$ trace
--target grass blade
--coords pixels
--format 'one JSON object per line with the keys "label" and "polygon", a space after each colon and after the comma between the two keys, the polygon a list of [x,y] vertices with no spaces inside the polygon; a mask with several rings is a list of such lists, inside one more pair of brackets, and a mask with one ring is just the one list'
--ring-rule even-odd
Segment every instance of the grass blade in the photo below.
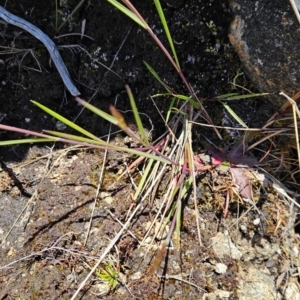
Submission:
{"label": "grass blade", "polygon": [[133,201],[136,201],[138,198],[143,188],[145,183],[149,176],[148,176],[151,170],[152,172],[152,167],[154,160],[151,159],[148,163],[146,168],[140,180],[137,188],[133,197]]}
{"label": "grass blade", "polygon": [[119,121],[114,117],[107,113],[99,109],[87,102],[78,97],[74,97],[76,98],[74,99],[86,108],[104,119],[115,125],[118,125]]}
{"label": "grass blade", "polygon": [[102,140],[86,130],[67,119],[55,112],[43,105],[35,101],[31,100],[31,102],[37,106],[48,114],[52,116],[61,122],[65,124],[71,128],[83,134],[84,135],[89,137],[95,140],[104,142]]}
{"label": "grass blade", "polygon": [[221,100],[231,101],[232,100],[238,100],[251,98],[256,97],[264,96],[270,94],[268,93],[259,93],[253,94],[241,95],[237,93],[231,93],[229,94],[221,95],[216,97],[216,99]]}
{"label": "grass blade", "polygon": [[221,101],[219,101],[224,107],[233,118],[243,127],[248,128],[248,127],[236,113],[225,103]]}
{"label": "grass blade", "polygon": [[126,89],[130,102],[133,112],[136,124],[138,128],[140,135],[141,133],[142,138],[141,142],[146,145],[150,145],[149,144],[148,138],[142,123],[137,107],[132,93],[131,90],[128,85],[126,85]]}
{"label": "grass blade", "polygon": [[177,66],[179,70],[181,69],[174,45],[173,40],[170,33],[166,19],[163,11],[159,0],[154,0],[155,5],[162,23],[166,35],[172,52]]}
{"label": "grass blade", "polygon": [[148,25],[143,22],[142,21],[139,17],[130,10],[123,5],[118,2],[119,1],[113,0],[106,0],[110,3],[116,8],[126,15],[134,21],[139,25],[145,29],[149,28],[148,27]]}
{"label": "grass blade", "polygon": [[183,100],[189,102],[194,108],[198,109],[200,108],[200,104],[191,98],[183,95],[173,94],[173,96],[181,100]]}
{"label": "grass blade", "polygon": [[4,141],[0,141],[0,146],[4,146],[24,144],[31,143],[48,142],[52,142],[57,140],[57,138],[52,138],[54,139],[48,138],[34,138],[36,139],[31,138],[29,139],[22,139],[12,140]]}
{"label": "grass blade", "polygon": [[169,164],[171,162],[162,157],[145,152],[129,148],[116,146],[112,144],[109,144],[104,141],[97,141],[92,139],[88,139],[83,137],[78,136],[55,131],[45,130],[44,132],[48,133],[48,134],[72,141],[76,141],[79,143],[77,144],[83,143],[88,144],[92,147],[94,145],[100,146],[104,149],[110,149],[128,153],[140,157],[144,157],[158,161]]}
{"label": "grass blade", "polygon": [[167,91],[167,92],[171,94],[172,93],[172,89],[166,84],[165,84],[157,73],[148,63],[144,61],[144,65],[145,64],[147,68],[154,77]]}

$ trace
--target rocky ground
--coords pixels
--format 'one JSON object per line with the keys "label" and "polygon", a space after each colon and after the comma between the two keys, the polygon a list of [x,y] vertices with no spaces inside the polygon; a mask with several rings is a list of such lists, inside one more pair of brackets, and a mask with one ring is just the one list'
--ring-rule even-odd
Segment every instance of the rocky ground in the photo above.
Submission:
{"label": "rocky ground", "polygon": [[[132,206],[131,195],[140,177],[139,171],[118,181],[119,175],[133,158],[111,151],[105,160],[104,151],[64,145],[38,145],[1,147],[0,200],[0,280],[1,284],[0,299],[70,299],[101,256],[107,254],[79,294],[78,299],[299,299],[299,236],[297,232],[297,179],[294,136],[289,130],[289,135],[272,140],[274,147],[262,143],[251,152],[252,157],[262,161],[259,168],[230,168],[214,167],[197,175],[198,219],[201,231],[201,242],[198,241],[195,209],[191,194],[186,200],[182,216],[181,243],[179,248],[172,242],[155,275],[147,276],[161,242],[166,236],[166,232],[159,232],[158,221],[150,231],[150,225],[159,209],[165,187],[159,187],[151,204],[146,203],[139,209],[127,230],[123,232],[111,248],[111,243],[128,219]],[[130,84],[146,127],[153,128],[153,140],[165,131],[164,124],[149,96],[165,91],[144,66],[143,61],[149,63],[167,84],[182,94],[187,94],[181,80],[150,36],[105,1],[87,1],[62,28],[56,31],[55,2],[11,1],[5,6],[8,10],[36,25],[51,37],[58,46],[73,79],[85,99],[106,112],[112,102],[123,112],[128,122],[133,122],[128,99],[123,85]],[[273,86],[266,74],[278,85],[279,75],[291,73],[286,92],[295,93],[298,77],[287,69],[282,73],[272,67],[265,72],[259,61],[268,56],[262,51],[271,47],[261,42],[261,49],[254,43],[248,15],[255,15],[255,9],[260,9],[260,21],[274,9],[277,15],[283,18],[280,24],[296,32],[299,26],[288,3],[262,4],[262,8],[239,1],[232,2],[164,0],[162,4],[171,30],[183,71],[215,124],[221,126],[237,127],[237,123],[216,100],[216,96],[233,92],[248,94],[242,87],[255,91],[279,92],[268,88]],[[0,59],[1,99],[0,103],[1,123],[33,130],[58,129],[61,125],[32,105],[29,100],[35,99],[99,136],[106,136],[110,126],[94,114],[79,107],[67,92],[44,47],[35,38],[15,27],[0,23],[1,45]],[[277,112],[282,99],[262,98],[254,100],[243,100],[230,103],[231,107],[249,127],[262,127]],[[222,130],[223,140],[219,140],[212,129],[195,125],[193,133],[194,150],[207,166],[211,166],[212,152],[209,156],[200,141],[203,134],[226,153],[241,136],[239,132]],[[161,40],[165,39],[152,1],[132,1]],[[234,195],[238,178],[246,176],[251,184],[252,197],[246,201]],[[76,6],[77,1],[60,1],[58,16],[58,27]],[[165,113],[169,104],[169,98],[157,98],[156,104],[161,113]],[[124,135],[112,133],[112,143],[124,143]],[[247,25],[236,35],[234,24],[237,19]],[[20,135],[1,132],[1,139],[20,139]],[[105,167],[103,183],[98,195],[97,190],[103,163]],[[224,218],[224,204],[229,191],[231,196],[228,212]],[[250,63],[245,62],[242,50],[249,49]],[[290,126],[289,121],[280,119],[274,126]],[[81,37],[81,23],[86,20],[85,37]],[[232,48],[228,36],[229,30],[231,35]],[[252,67],[261,77],[250,71]],[[288,187],[295,193],[286,193]],[[265,158],[267,150],[271,154]]]}

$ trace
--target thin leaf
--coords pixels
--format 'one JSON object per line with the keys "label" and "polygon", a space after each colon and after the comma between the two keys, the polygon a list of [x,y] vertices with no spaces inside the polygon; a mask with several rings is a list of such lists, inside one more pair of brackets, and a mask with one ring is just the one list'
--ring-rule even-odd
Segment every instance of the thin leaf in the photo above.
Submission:
{"label": "thin leaf", "polygon": [[118,125],[118,119],[105,112],[99,109],[94,106],[83,100],[78,97],[75,97],[75,100],[85,107],[89,110],[93,112],[104,119],[115,125]]}
{"label": "thin leaf", "polygon": [[87,131],[81,127],[77,125],[71,121],[65,118],[57,113],[53,111],[47,107],[35,101],[31,100],[31,102],[40,108],[48,114],[52,116],[61,122],[65,124],[75,130],[95,140],[105,142],[91,133]]}
{"label": "thin leaf", "polygon": [[142,190],[150,172],[151,170],[152,172],[152,167],[154,160],[151,159],[148,163],[144,172],[140,180],[137,188],[133,197],[133,201],[136,201],[138,198]]}
{"label": "thin leaf", "polygon": [[166,35],[171,49],[176,62],[176,64],[179,70],[181,69],[174,45],[173,40],[171,36],[167,22],[163,11],[159,0],[154,0],[155,5],[161,20],[162,26],[163,24],[164,30]]}
{"label": "thin leaf", "polygon": [[221,101],[219,101],[224,107],[233,118],[242,126],[246,128],[248,128],[248,127],[236,113],[225,103]]}
{"label": "thin leaf", "polygon": [[59,137],[64,138],[75,141],[92,144],[104,146],[109,146],[111,145],[106,142],[101,140],[100,141],[80,136],[70,134],[61,132],[54,131],[48,130],[44,130],[42,131],[51,135]]}
{"label": "thin leaf", "polygon": [[167,111],[166,119],[166,123],[168,123],[170,118],[173,107],[174,107],[175,97],[173,97],[170,103],[169,107]]}
{"label": "thin leaf", "polygon": [[238,93],[230,93],[222,95],[221,95],[214,97],[219,100],[223,100],[229,98],[229,97],[238,95]]}
{"label": "thin leaf", "polygon": [[148,63],[144,61],[144,65],[145,64],[147,68],[157,81],[166,89],[168,93],[172,94],[172,89],[166,84],[165,84],[157,73]]}
{"label": "thin leaf", "polygon": [[175,215],[176,221],[176,225],[175,229],[176,237],[175,243],[176,241],[176,247],[179,251],[180,247],[180,241],[181,235],[180,237],[181,227],[182,207],[182,202],[180,198],[178,202],[177,200],[176,211],[176,217]]}
{"label": "thin leaf", "polygon": [[57,30],[58,20],[58,0],[55,0],[55,30]]}
{"label": "thin leaf", "polygon": [[68,139],[72,141],[76,141],[84,143],[88,143],[92,148],[92,145],[97,145],[101,146],[105,149],[108,149],[107,148],[123,152],[126,152],[140,157],[144,157],[158,161],[169,164],[171,162],[165,159],[165,158],[148,153],[129,148],[116,146],[112,144],[109,144],[103,141],[97,141],[78,136],[73,135],[60,132],[46,130],[43,132],[46,132],[55,136]]}
{"label": "thin leaf", "polygon": [[188,102],[192,105],[197,109],[201,108],[200,107],[200,104],[194,100],[188,97],[183,95],[173,94],[173,96],[177,98]]}
{"label": "thin leaf", "polygon": [[141,142],[145,145],[149,145],[148,137],[146,133],[140,117],[135,101],[133,96],[131,90],[127,84],[126,87],[127,92],[133,112],[136,124],[138,128],[140,134],[142,138]]}
{"label": "thin leaf", "polygon": [[[270,94],[268,93],[257,93],[255,94],[240,95],[236,95],[228,96],[225,98],[219,98],[223,96],[219,96],[215,98],[218,98],[216,99],[229,101],[234,100],[238,100],[251,98],[255,97],[259,97],[264,96]],[[229,95],[231,94],[226,94]]]}
{"label": "thin leaf", "polygon": [[148,27],[148,25],[141,21],[139,17],[130,10],[123,5],[118,2],[119,1],[113,0],[106,0],[110,3],[116,8],[122,12],[134,21],[139,25],[145,29],[149,28]]}
{"label": "thin leaf", "polygon": [[30,138],[32,139],[20,139],[16,140],[0,141],[0,146],[4,146],[24,144],[31,143],[48,142],[52,142],[57,140],[57,138],[34,138],[36,139]]}
{"label": "thin leaf", "polygon": [[186,101],[193,105],[196,109],[198,109],[200,108],[200,104],[191,98],[184,95],[175,94],[171,91],[168,92],[170,93],[164,93],[156,94],[150,97],[155,98],[161,96],[170,96],[178,98],[178,99]]}

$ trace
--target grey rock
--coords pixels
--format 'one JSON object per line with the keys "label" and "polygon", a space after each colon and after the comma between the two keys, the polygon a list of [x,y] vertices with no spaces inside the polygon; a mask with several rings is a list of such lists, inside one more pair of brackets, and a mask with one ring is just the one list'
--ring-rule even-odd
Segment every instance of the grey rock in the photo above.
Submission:
{"label": "grey rock", "polygon": [[255,268],[250,267],[245,273],[241,271],[239,279],[240,283],[237,292],[238,299],[242,300],[263,299],[270,299],[268,300],[276,299],[275,281],[273,277],[267,274],[262,271]]}
{"label": "grey rock", "polygon": [[212,245],[214,252],[219,258],[223,258],[226,256],[228,256],[236,260],[240,260],[242,256],[242,254],[233,243],[228,235],[220,233],[217,233],[216,236],[212,237]]}
{"label": "grey rock", "polygon": [[285,100],[282,96],[278,96],[279,92],[283,91],[292,97],[300,88],[300,74],[299,70],[300,52],[300,25],[289,2],[288,1],[276,0],[271,1],[267,0],[256,1],[240,0],[230,0],[230,6],[235,16],[230,28],[229,38],[232,45],[238,54],[243,65],[246,73],[259,91],[272,93],[269,98],[274,104],[278,105],[283,104]]}
{"label": "grey rock", "polygon": [[216,264],[215,268],[215,272],[218,274],[225,274],[227,270],[228,267],[224,264],[223,263],[220,263]]}

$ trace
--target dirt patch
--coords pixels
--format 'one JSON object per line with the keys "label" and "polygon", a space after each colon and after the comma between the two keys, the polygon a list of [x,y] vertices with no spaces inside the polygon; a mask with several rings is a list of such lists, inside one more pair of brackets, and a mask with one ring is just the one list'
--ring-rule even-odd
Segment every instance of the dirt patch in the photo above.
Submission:
{"label": "dirt patch", "polygon": [[[255,203],[241,200],[233,191],[231,169],[211,168],[212,157],[204,155],[203,159],[210,170],[197,175],[197,206],[200,215],[196,214],[192,192],[183,205],[180,247],[176,247],[176,235],[154,276],[146,276],[168,231],[159,229],[159,223],[164,221],[162,217],[151,224],[160,209],[166,187],[163,179],[154,196],[149,198],[138,210],[128,229],[124,231],[78,295],[82,299],[200,299],[248,299],[257,297],[255,290],[268,299],[297,289],[298,282],[291,276],[298,268],[299,236],[294,234],[295,210],[286,196],[275,188],[272,180],[258,179],[258,170],[249,173]],[[57,145],[54,149],[43,146],[17,146],[1,149],[1,196],[0,200],[1,280],[5,288],[0,295],[0,299],[16,298],[25,299],[70,299],[125,223],[138,203],[132,203],[132,197],[143,170],[139,169],[118,181],[119,176],[135,158],[121,153],[109,152],[100,192],[98,188],[104,156],[104,151]],[[130,84],[147,127],[154,127],[153,140],[164,131],[164,124],[149,96],[165,91],[144,66],[143,61],[149,63],[165,82],[180,93],[186,94],[181,80],[165,57],[146,33],[104,1],[87,1],[59,31],[55,31],[55,3],[36,3],[34,8],[28,1],[9,1],[7,9],[37,26],[55,40],[73,79],[84,97],[97,107],[107,111],[108,105],[117,102],[116,106],[123,111],[128,121],[132,120],[128,98],[123,85]],[[215,125],[237,125],[215,98],[218,95],[236,91],[232,81],[251,88],[245,75],[237,76],[241,66],[227,38],[231,16],[227,3],[184,1],[163,1],[163,7],[172,32],[181,66],[196,94],[201,98]],[[35,99],[99,136],[107,135],[109,124],[78,106],[68,94],[44,47],[28,34],[10,26],[1,25],[2,42],[9,53],[3,53],[0,74],[2,96],[0,110],[5,124],[36,130],[59,128],[60,124],[34,107],[28,100]],[[276,110],[266,100],[233,102],[232,108],[249,126],[260,127]],[[193,133],[195,151],[206,152],[199,141],[200,131],[218,144],[225,152],[233,147],[235,141],[242,136],[237,132],[224,131],[224,141],[218,141],[214,130],[197,127]],[[165,40],[153,3],[133,1],[161,40]],[[68,1],[59,8],[59,24],[76,5],[77,1]],[[164,114],[169,106],[170,98],[161,98],[156,103],[159,111]],[[21,138],[19,135],[1,132],[1,139]],[[226,218],[222,216],[229,192],[231,199]],[[82,19],[86,19],[85,38],[80,36]],[[114,136],[113,143],[124,143],[123,136]],[[198,241],[197,220],[201,229],[201,246]],[[21,53],[10,53],[20,48]],[[249,281],[261,284],[247,285]]]}
{"label": "dirt patch", "polygon": [[[282,269],[289,259],[288,253],[283,252],[288,242],[294,240],[292,250],[297,252],[297,237],[287,234],[286,227],[279,224],[288,224],[291,220],[287,212],[284,198],[279,198],[275,190],[263,190],[257,186],[255,198],[260,197],[254,208],[250,203],[231,203],[227,218],[221,218],[226,192],[220,186],[227,181],[224,173],[219,180],[220,174],[217,169],[198,181],[199,189],[198,201],[200,216],[202,247],[197,242],[196,218],[192,197],[185,206],[182,227],[180,250],[171,246],[156,275],[149,278],[145,277],[154,259],[161,241],[166,237],[166,231],[159,232],[159,219],[150,231],[151,221],[159,209],[162,199],[157,198],[150,209],[149,204],[140,209],[128,231],[121,236],[115,247],[97,269],[90,283],[84,287],[80,294],[82,298],[97,299],[101,295],[107,299],[130,299],[134,296],[143,299],[181,299],[185,297],[195,299],[203,295],[228,295],[224,298],[237,299],[248,299],[240,285],[246,285],[249,280],[248,276],[256,276],[261,271],[260,284],[265,284],[265,295],[276,295],[275,280],[280,287],[283,281],[291,285]],[[133,174],[119,183],[116,179],[122,164],[113,172],[106,172],[98,200],[95,202],[99,172],[103,159],[103,153],[92,150],[64,149],[50,153],[37,147],[33,147],[24,163],[13,166],[13,170],[26,191],[26,195],[16,187],[14,182],[6,172],[2,171],[1,206],[3,212],[0,219],[2,264],[2,282],[6,287],[1,294],[3,299],[16,295],[24,299],[33,298],[37,299],[46,298],[56,299],[71,298],[81,281],[82,282],[115,235],[126,221],[131,206],[132,180],[137,182],[139,174]],[[117,276],[115,289],[102,276],[109,266]],[[107,160],[116,160],[114,155]],[[248,288],[252,291],[253,285]],[[90,231],[87,239],[89,225]]]}

